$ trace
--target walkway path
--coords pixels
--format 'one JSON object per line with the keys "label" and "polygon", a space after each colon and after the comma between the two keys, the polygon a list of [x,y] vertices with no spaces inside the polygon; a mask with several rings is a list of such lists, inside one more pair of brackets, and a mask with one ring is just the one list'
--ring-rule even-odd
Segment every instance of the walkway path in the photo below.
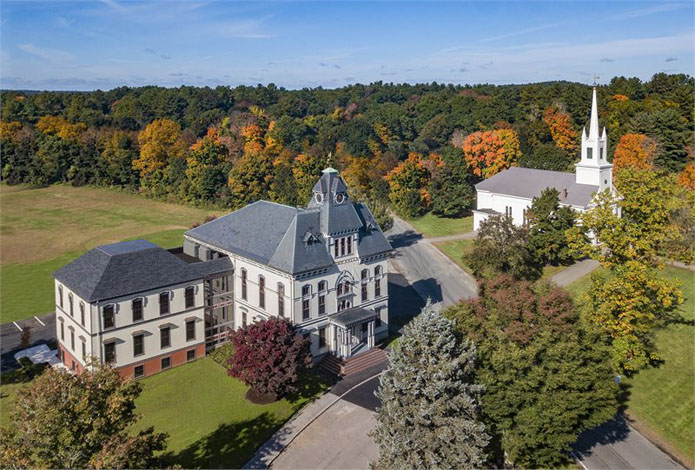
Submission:
{"label": "walkway path", "polygon": [[599,262],[591,259],[587,259],[578,262],[566,268],[552,276],[551,279],[554,283],[562,287],[566,287],[599,267]]}

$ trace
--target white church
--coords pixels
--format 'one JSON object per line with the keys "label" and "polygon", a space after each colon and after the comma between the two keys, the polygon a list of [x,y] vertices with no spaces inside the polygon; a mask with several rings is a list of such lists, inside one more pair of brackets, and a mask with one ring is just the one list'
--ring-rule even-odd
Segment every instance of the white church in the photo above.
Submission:
{"label": "white church", "polygon": [[606,190],[614,191],[612,183],[612,164],[607,161],[608,140],[605,127],[600,131],[598,118],[596,86],[593,91],[591,115],[588,136],[585,127],[582,133],[581,152],[581,161],[575,165],[576,173],[571,173],[516,167],[511,167],[476,185],[477,199],[477,208],[474,212],[474,230],[478,230],[482,221],[491,215],[504,214],[510,217],[517,226],[526,222],[526,211],[530,208],[533,198],[539,196],[547,188],[554,188],[558,190],[561,205],[570,207],[580,213],[589,209],[596,193]]}

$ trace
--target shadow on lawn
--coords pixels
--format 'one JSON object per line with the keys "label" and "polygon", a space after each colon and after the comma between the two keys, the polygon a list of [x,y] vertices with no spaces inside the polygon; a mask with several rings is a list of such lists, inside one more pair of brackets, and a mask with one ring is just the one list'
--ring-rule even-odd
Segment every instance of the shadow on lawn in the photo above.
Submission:
{"label": "shadow on lawn", "polygon": [[255,418],[240,422],[220,425],[216,430],[177,453],[167,453],[161,456],[166,464],[179,464],[184,468],[240,468],[250,459],[257,448],[272,436],[282,422],[268,413],[263,413]]}

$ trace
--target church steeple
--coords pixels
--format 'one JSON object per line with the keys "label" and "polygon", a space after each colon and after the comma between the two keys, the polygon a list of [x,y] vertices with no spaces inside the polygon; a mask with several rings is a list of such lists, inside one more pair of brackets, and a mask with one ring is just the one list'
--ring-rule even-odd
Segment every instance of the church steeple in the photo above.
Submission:
{"label": "church steeple", "polygon": [[576,180],[578,184],[584,184],[598,186],[600,191],[612,187],[612,164],[608,163],[607,158],[608,144],[607,135],[605,127],[600,131],[598,115],[597,96],[597,90],[595,85],[592,91],[592,103],[589,127],[589,132],[584,128],[582,132],[581,147],[581,160],[576,166]]}

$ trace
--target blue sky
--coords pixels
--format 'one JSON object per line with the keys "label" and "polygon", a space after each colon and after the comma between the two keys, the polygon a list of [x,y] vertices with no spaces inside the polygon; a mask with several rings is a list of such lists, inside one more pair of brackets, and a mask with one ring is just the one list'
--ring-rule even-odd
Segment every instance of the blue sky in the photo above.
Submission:
{"label": "blue sky", "polygon": [[334,2],[277,2],[273,3],[154,1],[49,2],[1,0],[0,87],[7,88],[87,90],[153,84],[166,86],[274,83],[288,88],[331,87],[370,82],[521,83],[563,79],[590,83],[596,73],[604,83],[614,75],[636,76],[645,80],[658,71],[694,74],[694,3],[640,2]]}

